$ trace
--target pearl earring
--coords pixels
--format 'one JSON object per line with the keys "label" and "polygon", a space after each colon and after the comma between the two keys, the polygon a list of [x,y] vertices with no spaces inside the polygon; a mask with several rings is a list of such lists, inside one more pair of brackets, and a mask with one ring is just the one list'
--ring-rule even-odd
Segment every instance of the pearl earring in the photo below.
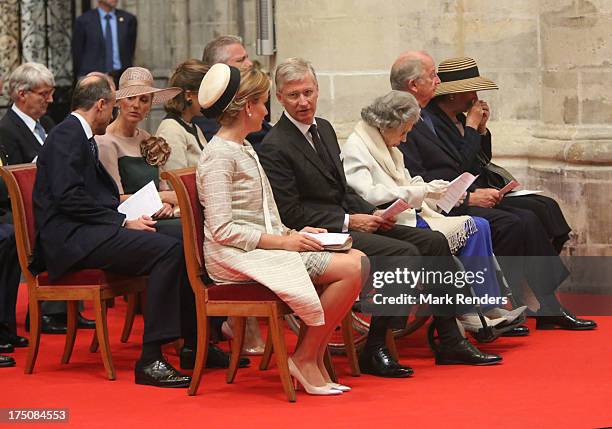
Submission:
{"label": "pearl earring", "polygon": [[248,115],[250,117],[252,117],[252,113],[249,112]]}

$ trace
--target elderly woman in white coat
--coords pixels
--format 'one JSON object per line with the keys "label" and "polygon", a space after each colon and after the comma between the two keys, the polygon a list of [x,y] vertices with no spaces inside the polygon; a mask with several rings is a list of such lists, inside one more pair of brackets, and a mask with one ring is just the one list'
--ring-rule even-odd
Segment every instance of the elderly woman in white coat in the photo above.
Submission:
{"label": "elderly woman in white coat", "polygon": [[[300,382],[309,394],[334,395],[349,389],[345,386],[332,383],[323,363],[323,355],[332,332],[351,308],[360,290],[362,274],[361,260],[364,254],[356,250],[340,253],[324,252],[319,240],[289,229],[282,224],[268,180],[251,145],[245,139],[247,134],[259,130],[263,119],[267,112],[266,105],[270,83],[266,74],[253,68],[242,70],[223,64],[216,64],[208,72],[200,87],[199,100],[207,117],[217,118],[222,127],[204,148],[197,169],[198,192],[205,214],[204,249],[207,271],[213,280],[220,283],[244,282],[247,289],[249,282],[256,281],[269,288],[288,304],[307,326],[306,334],[289,361],[290,374]],[[321,233],[326,230],[307,227],[301,232]],[[319,297],[314,285],[318,285],[322,291]]]}
{"label": "elderly woman in white coat", "polygon": [[[443,233],[448,240],[450,249],[464,264],[467,270],[474,271],[482,269],[483,258],[474,258],[493,256],[490,228],[487,220],[478,217],[462,216],[444,216],[434,209],[437,199],[441,198],[449,183],[440,179],[427,183],[419,176],[412,178],[405,167],[402,154],[397,148],[419,117],[420,109],[416,99],[407,92],[393,90],[383,96],[378,98],[370,105],[361,110],[361,119],[342,148],[343,162],[347,183],[365,199],[374,205],[383,208],[402,198],[411,208],[398,215],[397,224],[422,228],[429,228]],[[480,296],[499,296],[500,292],[495,274],[495,267],[491,265],[488,269],[485,284],[475,287],[475,293]],[[514,320],[517,312],[513,312],[509,317],[505,310],[488,307],[489,315],[496,319],[488,322],[493,325]],[[464,315],[461,319],[467,329],[476,330],[481,326],[476,315]]]}

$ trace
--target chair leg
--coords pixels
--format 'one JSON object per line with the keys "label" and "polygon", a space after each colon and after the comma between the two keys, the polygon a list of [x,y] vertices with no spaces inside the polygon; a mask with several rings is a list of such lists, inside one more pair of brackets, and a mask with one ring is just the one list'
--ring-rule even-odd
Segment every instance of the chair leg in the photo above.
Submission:
{"label": "chair leg", "polygon": [[269,318],[270,331],[268,335],[272,337],[272,342],[274,347],[277,365],[279,369],[282,385],[289,402],[295,402],[296,398],[294,386],[288,368],[288,359],[284,336],[283,327],[280,316],[275,308],[272,315]]}
{"label": "chair leg", "polygon": [[76,336],[77,332],[77,323],[78,305],[78,301],[67,301],[67,330],[64,350],[61,362],[64,364],[68,364],[73,350]]}
{"label": "chair leg", "polygon": [[203,299],[200,303],[196,294],[197,322],[197,337],[196,356],[194,368],[190,385],[188,389],[188,395],[192,396],[196,394],[199,386],[207,357],[210,331],[208,318],[205,314],[201,314],[205,305]]}
{"label": "chair leg", "polygon": [[352,327],[352,312],[349,311],[342,321],[342,331],[346,354],[348,359],[351,371],[351,375],[357,377],[361,374],[358,362],[358,359],[354,339],[354,335]]}
{"label": "chair leg", "polygon": [[272,338],[270,332],[270,328],[268,325],[268,331],[265,348],[261,360],[259,368],[261,370],[268,370],[273,350]]}
{"label": "chair leg", "polygon": [[109,380],[115,380],[116,377],[109,345],[106,312],[106,304],[98,294],[94,299],[94,308],[96,324],[96,332],[104,366]]}
{"label": "chair leg", "polygon": [[330,352],[329,347],[326,347],[326,350],[324,356],[324,364],[330,377],[332,381],[333,382],[337,383],[338,382],[338,378],[333,365]]}
{"label": "chair leg", "polygon": [[30,325],[30,338],[28,351],[28,355],[24,371],[25,374],[32,374],[34,366],[35,365],[40,344],[41,324],[40,301],[30,295],[29,299]]}
{"label": "chair leg", "polygon": [[392,329],[387,329],[386,334],[386,346],[394,360],[399,362],[399,356],[397,350],[394,334]]}
{"label": "chair leg", "polygon": [[139,294],[137,293],[130,293],[127,298],[127,309],[123,328],[120,340],[122,343],[126,343],[128,341],[133,325]]}
{"label": "chair leg", "polygon": [[232,342],[230,361],[226,379],[227,383],[232,383],[235,378],[239,364],[240,356],[244,341],[246,324],[246,317],[234,317],[234,323],[232,329],[234,336]]}

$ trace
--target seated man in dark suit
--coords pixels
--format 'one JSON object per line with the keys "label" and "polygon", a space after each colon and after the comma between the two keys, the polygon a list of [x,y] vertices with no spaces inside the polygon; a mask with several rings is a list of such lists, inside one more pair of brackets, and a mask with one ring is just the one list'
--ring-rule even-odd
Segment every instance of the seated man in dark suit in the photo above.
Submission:
{"label": "seated man in dark suit", "polygon": [[[22,64],[13,71],[9,78],[9,91],[13,104],[0,121],[0,143],[4,148],[7,165],[35,162],[49,132],[55,124],[46,114],[49,104],[53,102],[53,98],[55,82],[53,74],[42,64],[30,62]],[[66,332],[66,306],[64,302],[56,301],[42,303],[42,332],[53,334],[62,334]],[[0,209],[6,210],[8,222],[10,220],[10,204],[6,190],[0,182]],[[79,315],[79,328],[95,329],[95,322]]]}
{"label": "seated man in dark suit", "polygon": [[[0,353],[9,353],[13,352],[15,347],[26,347],[28,343],[27,339],[16,335],[16,324],[15,315],[17,296],[20,278],[20,271],[17,257],[15,237],[12,225],[4,222],[5,213],[0,207]],[[7,367],[15,365],[15,361],[11,356],[0,355],[0,367]],[[6,155],[0,142],[0,168],[6,161]]]}
{"label": "seated man in dark suit", "polygon": [[[438,232],[397,225],[381,217],[381,211],[360,197],[347,183],[339,156],[340,150],[334,129],[328,121],[315,116],[318,96],[318,86],[314,69],[304,59],[292,58],[280,63],[275,72],[276,96],[286,110],[264,140],[259,151],[260,160],[270,181],[283,223],[291,228],[300,229],[309,224],[324,228],[331,232],[348,232],[352,238],[354,247],[369,256],[438,256],[442,259],[450,259],[451,252],[443,235]],[[400,326],[406,319],[375,315],[372,319],[366,345],[360,357],[360,365],[363,372],[386,377],[406,377],[412,375],[412,369],[401,365],[390,356],[385,346],[385,336],[387,328]],[[435,322],[442,344],[436,354],[436,363],[490,364],[502,361],[500,356],[483,354],[460,335],[454,316],[435,316]]]}
{"label": "seated man in dark suit", "polygon": [[143,312],[145,321],[142,354],[135,367],[135,383],[166,387],[187,387],[191,379],[173,368],[162,356],[161,345],[182,336],[184,329],[195,333],[195,326],[183,326],[182,320],[195,320],[194,308],[184,308],[181,298],[189,288],[182,246],[178,239],[155,232],[155,221],[146,215],[131,221],[118,212],[119,194],[115,182],[98,160],[98,149],[93,136],[104,133],[110,121],[115,100],[115,93],[106,78],[91,75],[79,81],[74,91],[72,103],[73,112],[50,133],[37,161],[37,174],[33,194],[33,203],[37,234],[34,259],[30,268],[34,274],[46,268],[52,281],[72,271],[93,268],[128,275],[148,275],[147,298]]}
{"label": "seated man in dark suit", "polygon": [[72,50],[75,76],[80,77],[92,71],[98,71],[106,73],[112,76],[117,87],[119,78],[124,70],[132,66],[136,44],[137,32],[137,20],[135,16],[123,10],[116,9],[118,0],[98,0],[98,8],[89,10],[77,18],[74,25],[72,39]]}
{"label": "seated man in dark suit", "polygon": [[[481,177],[470,188],[463,205],[452,210],[451,215],[466,214],[486,218],[490,224],[495,255],[499,257],[504,273],[515,290],[526,280],[540,304],[537,329],[547,329],[558,327],[571,330],[586,330],[595,328],[596,324],[590,320],[576,318],[561,306],[555,295],[555,291],[568,274],[550,240],[540,219],[531,211],[508,204],[500,198],[499,191],[482,186],[478,181],[485,176],[475,158],[480,151],[491,153],[491,137],[486,125],[488,117],[488,105],[476,102],[472,109],[476,115],[470,114],[470,121],[466,123],[464,115],[459,115],[454,123],[441,112],[436,102],[432,101],[441,82],[432,58],[425,52],[408,51],[398,57],[392,67],[390,78],[392,89],[410,92],[418,101],[421,107],[421,118],[407,135],[407,140],[398,147],[404,154],[405,164],[412,176],[421,176],[427,181],[438,179],[452,181],[466,170]],[[490,88],[492,83],[482,82],[474,63],[474,67],[461,66],[462,70],[446,74],[449,81],[463,79],[466,73],[473,73],[469,81],[472,88]],[[466,139],[471,139],[469,143],[452,143],[445,137],[455,131],[459,137],[458,126],[463,129]],[[522,259],[524,255],[542,257]]]}
{"label": "seated man in dark suit", "polygon": [[[224,35],[214,39],[206,45],[203,51],[203,55],[202,60],[206,65],[211,66],[217,63],[222,63],[239,68],[253,66],[253,62],[249,58],[248,53],[243,45],[241,37],[230,35]],[[215,119],[207,118],[204,116],[195,116],[193,121],[202,131],[207,141],[210,141],[214,135],[218,132],[221,126]],[[256,150],[271,127],[270,123],[264,119],[261,131],[251,133],[246,137]]]}

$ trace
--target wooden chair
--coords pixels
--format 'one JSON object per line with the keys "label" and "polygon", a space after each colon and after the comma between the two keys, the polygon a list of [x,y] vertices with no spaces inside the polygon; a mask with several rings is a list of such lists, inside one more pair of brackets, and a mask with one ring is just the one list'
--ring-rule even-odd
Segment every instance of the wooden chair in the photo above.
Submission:
{"label": "wooden chair", "polygon": [[[106,301],[115,297],[139,293],[145,289],[145,278],[120,276],[95,269],[88,269],[70,273],[55,281],[50,280],[47,271],[36,276],[32,275],[28,268],[32,256],[35,231],[32,196],[36,175],[36,166],[31,163],[0,167],[0,177],[6,182],[11,202],[19,262],[23,275],[27,281],[30,317],[30,337],[28,356],[24,372],[28,375],[32,373],[37,357],[40,340],[40,301],[67,301],[67,330],[65,346],[61,362],[65,364],[69,362],[75,342],[77,327],[78,301],[83,300],[93,301],[96,324],[96,332],[90,348],[92,351],[100,347],[102,358],[108,379],[112,381],[116,378],[109,345],[106,315]],[[127,314],[126,321],[133,320],[133,315]]]}

